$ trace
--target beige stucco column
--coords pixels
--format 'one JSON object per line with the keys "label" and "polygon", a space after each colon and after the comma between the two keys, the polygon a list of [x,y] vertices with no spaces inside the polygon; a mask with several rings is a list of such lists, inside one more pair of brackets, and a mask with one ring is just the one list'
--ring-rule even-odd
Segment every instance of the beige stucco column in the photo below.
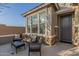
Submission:
{"label": "beige stucco column", "polygon": [[25,17],[25,33],[27,33],[27,17]]}
{"label": "beige stucco column", "polygon": [[39,21],[40,23],[39,19],[40,21],[39,14],[38,12],[37,16],[38,22],[38,26],[37,24],[38,28],[38,35],[40,32],[40,26]]}
{"label": "beige stucco column", "polygon": [[47,22],[48,18],[47,20],[48,13],[47,12],[47,8],[45,8],[45,36],[47,36]]}

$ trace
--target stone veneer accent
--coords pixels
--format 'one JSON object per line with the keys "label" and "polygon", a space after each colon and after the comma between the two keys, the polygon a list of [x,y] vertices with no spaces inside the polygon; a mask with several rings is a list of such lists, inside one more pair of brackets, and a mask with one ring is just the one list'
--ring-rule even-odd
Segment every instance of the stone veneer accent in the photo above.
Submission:
{"label": "stone veneer accent", "polygon": [[[54,9],[53,6],[50,7],[45,9],[48,9],[48,11],[46,10],[46,12],[48,12],[48,16],[50,16],[50,23],[47,24],[46,22],[45,26],[46,28],[45,28],[45,37],[46,39],[45,39],[45,42],[47,42],[47,44],[49,44],[51,46],[51,44],[53,39],[51,39],[53,35],[57,35],[57,32],[55,32],[54,26],[56,26],[57,25],[57,20],[56,19],[57,17],[56,17],[56,13],[55,13],[56,11]],[[71,8],[75,9],[75,13],[74,12],[72,17],[72,43],[74,46],[78,46],[79,42],[78,42],[78,33],[79,31],[78,31],[78,18],[77,19],[78,11],[79,9],[78,6],[69,6]],[[39,11],[36,11],[34,13],[37,13],[43,10],[42,9],[41,10],[39,9]],[[32,13],[29,13],[29,16],[31,16],[33,14],[33,12]],[[49,24],[51,24],[51,26],[50,26],[50,31],[49,28],[47,28],[49,26]],[[25,17],[28,16],[24,14]],[[26,29],[27,29],[27,26],[26,26]],[[26,33],[27,33],[27,30],[26,30]],[[45,17],[48,18],[48,17]],[[51,12],[53,12],[51,13]],[[41,6],[40,6],[41,7]],[[37,8],[36,8],[37,9]],[[47,15],[46,15],[47,16]],[[46,19],[47,20],[47,19]],[[38,33],[39,33],[39,32]]]}
{"label": "stone veneer accent", "polygon": [[72,6],[73,9],[75,9],[74,18],[72,20],[72,38],[73,44],[74,46],[78,46],[79,45],[79,41],[78,38],[79,40],[78,33],[79,33],[78,28],[79,28],[78,23],[78,15],[79,7],[78,9],[79,6]]}

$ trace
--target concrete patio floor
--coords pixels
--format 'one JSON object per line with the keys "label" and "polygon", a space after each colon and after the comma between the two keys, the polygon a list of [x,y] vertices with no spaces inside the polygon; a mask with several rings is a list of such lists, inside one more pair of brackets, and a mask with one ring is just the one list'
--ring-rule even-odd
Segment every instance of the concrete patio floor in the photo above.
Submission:
{"label": "concrete patio floor", "polygon": [[[41,48],[42,56],[78,56],[79,54],[79,47],[74,47],[70,44],[66,43],[61,43],[59,42],[54,45],[52,46],[51,47],[46,45],[42,45],[42,50]],[[0,56],[28,56],[28,46],[26,44],[26,49],[24,51],[24,48],[19,49],[17,55],[14,50],[14,49],[11,48],[10,43],[7,44],[1,45],[0,46]],[[39,52],[37,53],[31,53],[32,56],[39,56]]]}

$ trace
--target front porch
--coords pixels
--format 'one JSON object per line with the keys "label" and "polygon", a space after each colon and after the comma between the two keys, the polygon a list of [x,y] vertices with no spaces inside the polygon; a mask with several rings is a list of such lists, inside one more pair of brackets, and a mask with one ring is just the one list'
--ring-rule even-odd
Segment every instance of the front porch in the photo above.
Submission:
{"label": "front porch", "polygon": [[[42,56],[73,56],[71,55],[76,56],[74,55],[78,56],[79,54],[79,47],[74,47],[70,44],[58,42],[56,44],[52,46],[48,46],[43,44],[41,50],[42,54],[41,52]],[[23,49],[19,49],[17,54],[13,53],[15,52],[14,49],[11,49],[10,43],[6,43],[8,44],[0,45],[0,56],[28,56],[28,45],[26,43],[26,49],[25,50]],[[33,53],[30,55],[35,56],[39,56],[39,51],[38,53],[36,52],[37,53]]]}

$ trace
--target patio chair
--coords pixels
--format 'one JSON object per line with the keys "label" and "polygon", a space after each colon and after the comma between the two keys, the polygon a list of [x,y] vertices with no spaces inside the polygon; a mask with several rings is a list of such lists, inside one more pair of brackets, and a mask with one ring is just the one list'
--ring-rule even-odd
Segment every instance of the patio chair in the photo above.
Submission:
{"label": "patio chair", "polygon": [[15,50],[17,54],[17,49],[23,47],[24,47],[25,50],[25,43],[20,41],[16,41],[12,43],[11,42],[11,47],[12,45],[15,49]]}
{"label": "patio chair", "polygon": [[[29,52],[28,52],[28,55],[30,56],[30,52],[39,52],[41,57],[41,39],[40,36],[36,36],[36,38],[33,40],[33,38],[32,39],[31,42],[29,43]],[[32,40],[33,40],[33,41]]]}
{"label": "patio chair", "polygon": [[16,38],[16,37],[13,38],[13,42],[16,41],[22,41],[23,37],[22,39],[22,34],[20,34],[19,37]]}
{"label": "patio chair", "polygon": [[11,47],[14,47],[17,54],[17,49],[23,47],[24,47],[25,50],[25,43],[23,42],[21,37],[19,38],[13,38],[12,42],[11,43]]}

